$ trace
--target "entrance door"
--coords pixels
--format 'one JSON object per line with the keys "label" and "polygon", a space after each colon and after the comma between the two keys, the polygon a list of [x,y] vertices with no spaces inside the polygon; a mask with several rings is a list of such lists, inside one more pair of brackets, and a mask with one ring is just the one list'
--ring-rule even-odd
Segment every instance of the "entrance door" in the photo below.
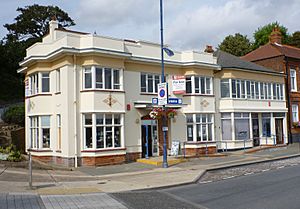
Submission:
{"label": "entrance door", "polygon": [[282,117],[281,119],[277,119],[276,117],[275,122],[276,138],[276,144],[283,144],[284,141],[283,136],[283,121]]}
{"label": "entrance door", "polygon": [[252,131],[253,135],[253,146],[259,146],[260,142],[259,137],[259,124],[258,115],[254,113],[252,115],[252,125],[253,133]]}
{"label": "entrance door", "polygon": [[147,156],[148,154],[148,157],[154,156],[158,156],[158,144],[157,125],[156,120],[142,120],[142,124],[141,128],[142,134],[142,156],[143,158]]}

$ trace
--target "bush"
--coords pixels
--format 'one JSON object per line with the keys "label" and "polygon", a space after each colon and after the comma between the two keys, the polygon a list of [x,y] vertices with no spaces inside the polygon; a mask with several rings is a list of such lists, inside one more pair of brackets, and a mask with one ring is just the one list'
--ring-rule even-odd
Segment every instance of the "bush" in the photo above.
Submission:
{"label": "bush", "polygon": [[25,107],[23,103],[22,105],[18,105],[12,106],[5,110],[2,116],[2,120],[6,123],[11,124],[17,124],[24,127],[25,123]]}
{"label": "bush", "polygon": [[7,160],[9,161],[18,162],[22,160],[23,159],[20,151],[16,150],[15,146],[13,145],[11,145],[5,148],[0,147],[0,153],[7,154],[8,154]]}

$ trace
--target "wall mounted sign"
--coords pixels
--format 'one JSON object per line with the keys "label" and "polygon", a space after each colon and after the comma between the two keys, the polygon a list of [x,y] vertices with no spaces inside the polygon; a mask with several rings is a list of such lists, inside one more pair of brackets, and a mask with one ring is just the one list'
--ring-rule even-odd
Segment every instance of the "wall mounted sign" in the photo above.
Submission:
{"label": "wall mounted sign", "polygon": [[173,94],[185,94],[186,90],[186,85],[185,76],[173,76],[172,83],[172,88]]}

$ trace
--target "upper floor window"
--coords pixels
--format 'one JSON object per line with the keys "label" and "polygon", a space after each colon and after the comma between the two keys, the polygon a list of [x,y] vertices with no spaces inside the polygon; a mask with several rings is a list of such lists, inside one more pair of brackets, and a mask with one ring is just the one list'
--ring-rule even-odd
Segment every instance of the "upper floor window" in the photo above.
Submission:
{"label": "upper floor window", "polygon": [[28,96],[33,95],[40,93],[46,93],[50,92],[50,73],[48,72],[39,72],[41,73],[36,73],[29,76],[29,87]]}
{"label": "upper floor window", "polygon": [[296,70],[292,69],[290,69],[290,75],[291,85],[290,85],[291,87],[291,91],[297,91],[297,83],[296,74]]}
{"label": "upper floor window", "polygon": [[56,92],[60,92],[61,90],[61,79],[60,70],[58,70],[60,69],[56,70]]}
{"label": "upper floor window", "polygon": [[141,92],[146,93],[157,93],[158,91],[158,85],[160,82],[160,77],[162,77],[158,74],[154,74],[142,73],[140,75],[140,82]]}
{"label": "upper floor window", "polygon": [[292,107],[292,118],[293,122],[298,122],[299,121],[298,116],[298,105],[297,104],[293,104]]}
{"label": "upper floor window", "polygon": [[91,66],[93,67],[85,67],[83,75],[84,79],[84,86],[83,84],[84,89],[101,89],[110,90],[112,89],[117,90],[121,89],[121,73],[122,71],[118,69],[97,67]]}
{"label": "upper floor window", "polygon": [[[224,98],[244,98],[253,99],[280,100],[284,100],[283,84],[275,83],[269,83],[254,81],[247,80],[231,79],[222,79],[221,82],[221,97]],[[230,89],[230,85],[231,87],[231,92]]]}
{"label": "upper floor window", "polygon": [[207,95],[212,95],[212,86],[213,86],[211,77],[193,76],[186,76],[186,93],[198,94]]}

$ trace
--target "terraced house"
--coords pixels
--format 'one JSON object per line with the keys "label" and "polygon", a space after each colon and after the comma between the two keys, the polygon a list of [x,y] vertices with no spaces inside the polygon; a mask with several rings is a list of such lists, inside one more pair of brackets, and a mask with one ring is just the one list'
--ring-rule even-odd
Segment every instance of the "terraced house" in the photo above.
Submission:
{"label": "terraced house", "polygon": [[[142,41],[124,40],[67,30],[59,28],[56,21],[51,21],[48,35],[44,37],[41,43],[37,43],[27,49],[27,55],[20,64],[22,68],[18,71],[25,74],[26,108],[26,147],[32,149],[32,155],[44,161],[70,166],[115,164],[150,156],[158,156],[162,154],[163,134],[159,107],[151,101],[157,96],[157,84],[161,82],[160,51],[160,44]],[[169,97],[182,99],[182,105],[168,104],[167,137],[168,150],[174,140],[184,143],[184,150],[187,155],[199,155],[206,152],[212,153],[227,146],[228,149],[240,149],[245,146],[250,147],[259,144],[286,143],[286,112],[283,75],[268,69],[245,65],[227,66],[222,62],[217,61],[217,57],[208,49],[207,52],[177,52],[166,60],[166,80],[169,86]],[[174,83],[175,78],[183,78],[185,85],[185,91],[177,92]],[[234,57],[234,62],[241,59]]]}

